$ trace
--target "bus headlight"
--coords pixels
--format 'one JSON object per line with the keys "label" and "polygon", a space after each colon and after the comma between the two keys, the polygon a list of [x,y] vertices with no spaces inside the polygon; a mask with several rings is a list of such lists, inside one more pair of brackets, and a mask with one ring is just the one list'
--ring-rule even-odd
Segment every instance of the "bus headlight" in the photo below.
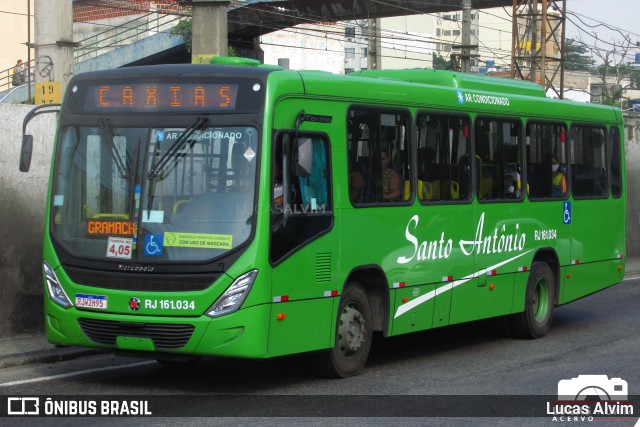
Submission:
{"label": "bus headlight", "polygon": [[45,261],[43,261],[43,268],[44,276],[50,298],[55,302],[64,308],[68,308],[72,306],[71,302],[61,285],[52,267]]}
{"label": "bus headlight", "polygon": [[207,315],[211,317],[216,317],[228,314],[236,311],[239,309],[249,293],[258,273],[258,270],[252,270],[238,277],[218,299],[207,311]]}

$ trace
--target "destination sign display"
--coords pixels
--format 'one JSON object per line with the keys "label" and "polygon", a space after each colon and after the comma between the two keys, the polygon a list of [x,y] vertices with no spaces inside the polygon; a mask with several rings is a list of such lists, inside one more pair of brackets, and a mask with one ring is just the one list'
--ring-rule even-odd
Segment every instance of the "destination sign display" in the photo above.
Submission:
{"label": "destination sign display", "polygon": [[91,236],[100,236],[111,235],[126,236],[135,235],[137,232],[137,224],[133,221],[115,220],[99,220],[91,219],[87,221],[87,233]]}
{"label": "destination sign display", "polygon": [[184,110],[193,111],[218,111],[222,110],[235,111],[238,100],[239,84],[213,83],[208,82],[198,83],[182,83],[160,82],[155,83],[139,82],[132,82],[123,84],[92,84],[86,87],[84,110],[92,112],[105,111],[163,112]]}

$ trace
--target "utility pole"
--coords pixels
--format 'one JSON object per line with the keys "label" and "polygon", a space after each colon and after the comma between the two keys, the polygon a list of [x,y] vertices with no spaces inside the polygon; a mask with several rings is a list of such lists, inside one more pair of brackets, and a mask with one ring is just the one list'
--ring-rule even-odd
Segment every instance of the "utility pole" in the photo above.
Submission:
{"label": "utility pole", "polygon": [[461,59],[461,67],[463,72],[471,72],[471,64],[470,60],[471,56],[471,0],[463,0],[462,29],[462,38]]}
{"label": "utility pole", "polygon": [[212,56],[228,56],[228,25],[227,16],[229,0],[190,0],[192,7],[192,63],[208,63]]}
{"label": "utility pole", "polygon": [[73,41],[73,17],[72,2],[65,0],[34,1],[35,49],[36,62],[35,67],[36,91],[36,103],[44,104],[59,103],[68,83],[74,72],[74,49],[76,45]]}
{"label": "utility pole", "polygon": [[566,10],[566,0],[513,0],[513,35],[512,58],[512,77],[535,82],[542,86],[547,90],[553,90],[559,98],[563,98],[564,86],[564,49]]}
{"label": "utility pole", "polygon": [[31,74],[31,66],[32,68],[31,59],[31,52],[32,48],[31,37],[31,0],[27,0],[27,42],[26,44],[28,53],[27,54],[27,65],[26,63],[27,75],[28,99],[30,100],[32,97],[32,92],[31,83],[32,79]]}
{"label": "utility pole", "polygon": [[463,13],[462,16],[462,44],[458,45],[453,45],[452,48],[457,48],[461,49],[459,57],[461,70],[463,72],[471,72],[471,58],[478,56],[476,53],[472,53],[472,50],[477,51],[477,45],[471,43],[471,27],[472,19],[471,14],[472,7],[471,0],[462,0]]}
{"label": "utility pole", "polygon": [[380,69],[381,66],[380,62],[381,58],[381,42],[380,21],[379,17],[374,19],[368,19],[368,60],[367,67],[371,70]]}

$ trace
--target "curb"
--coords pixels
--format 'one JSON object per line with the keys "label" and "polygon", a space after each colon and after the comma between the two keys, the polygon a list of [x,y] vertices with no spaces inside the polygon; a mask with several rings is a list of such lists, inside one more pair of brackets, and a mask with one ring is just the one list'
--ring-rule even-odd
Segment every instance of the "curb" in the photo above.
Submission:
{"label": "curb", "polygon": [[0,357],[0,369],[19,366],[36,363],[52,363],[74,359],[80,357],[103,353],[106,350],[90,348],[63,347],[61,348],[55,348],[10,355]]}

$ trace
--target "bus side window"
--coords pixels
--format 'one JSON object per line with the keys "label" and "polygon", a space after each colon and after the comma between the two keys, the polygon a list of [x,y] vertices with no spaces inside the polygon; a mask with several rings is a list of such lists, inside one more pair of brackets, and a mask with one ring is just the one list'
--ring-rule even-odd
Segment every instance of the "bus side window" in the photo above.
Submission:
{"label": "bus side window", "polygon": [[572,126],[571,151],[572,155],[571,170],[571,188],[574,196],[579,197],[603,197],[608,196],[606,162],[606,149],[605,130],[600,127],[582,125]]}
{"label": "bus side window", "polygon": [[[331,187],[331,160],[328,139],[314,135],[304,135],[301,131],[297,138],[293,132],[279,134],[275,140],[272,162],[272,199],[270,211],[271,225],[270,257],[272,262],[279,262],[306,244],[330,229],[333,219]],[[311,142],[312,161],[310,170],[297,170],[296,151],[298,142],[301,138]]]}
{"label": "bus side window", "polygon": [[461,116],[430,113],[420,113],[417,118],[418,128],[418,149],[418,186],[417,191],[419,200],[428,202],[437,201],[467,200],[470,189],[470,169],[468,165],[468,155],[470,151],[469,128],[469,118]]}
{"label": "bus side window", "polygon": [[521,189],[522,185],[521,180],[521,149],[521,126],[519,121],[500,119],[481,118],[476,121],[476,153],[480,161],[480,173],[478,177],[478,199],[483,200],[521,199],[523,193]]}
{"label": "bus side window", "polygon": [[312,170],[310,175],[299,177],[299,186],[301,194],[301,202],[303,207],[309,207],[314,210],[321,206],[325,206],[328,200],[327,197],[327,165],[325,148],[322,140],[315,137],[312,141],[312,149],[313,155]]}
{"label": "bus side window", "polygon": [[622,193],[622,165],[621,154],[622,150],[621,148],[620,133],[618,127],[611,127],[609,134],[610,144],[610,153],[611,151],[610,160],[611,182],[611,192],[614,197],[620,197]]}
{"label": "bus side window", "polygon": [[[529,122],[526,128],[527,170],[527,186],[529,197],[534,200],[566,198],[568,195],[567,178],[566,128],[563,124]],[[557,164],[557,168],[554,168],[553,163]]]}
{"label": "bus side window", "polygon": [[[409,157],[411,138],[409,114],[404,111],[359,107],[349,110],[349,123],[347,131],[348,181],[345,185],[350,186],[348,191],[352,205],[362,205],[382,203],[405,203],[411,198],[410,158]],[[358,190],[357,185],[363,186]]]}

